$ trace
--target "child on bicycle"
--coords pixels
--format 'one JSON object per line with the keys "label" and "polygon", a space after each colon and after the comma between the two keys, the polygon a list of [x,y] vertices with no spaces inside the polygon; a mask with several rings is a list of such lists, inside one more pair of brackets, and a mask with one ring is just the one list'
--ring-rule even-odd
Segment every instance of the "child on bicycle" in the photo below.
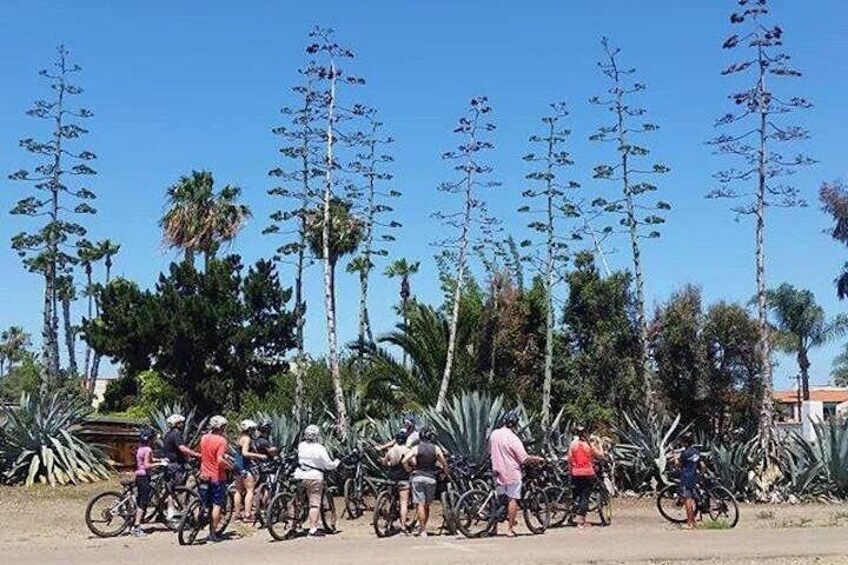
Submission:
{"label": "child on bicycle", "polygon": [[696,526],[696,490],[699,477],[700,455],[699,449],[693,445],[693,441],[691,435],[686,434],[680,439],[684,450],[678,455],[677,462],[681,472],[680,476],[681,484],[681,496],[683,499],[686,512],[687,522],[686,529],[694,529]]}
{"label": "child on bicycle", "polygon": [[135,482],[136,486],[136,509],[134,525],[130,532],[134,537],[143,537],[147,535],[140,527],[153,493],[150,483],[149,471],[153,468],[167,465],[167,460],[156,459],[152,458],[152,446],[157,434],[152,428],[143,428],[139,434],[139,444],[136,454]]}

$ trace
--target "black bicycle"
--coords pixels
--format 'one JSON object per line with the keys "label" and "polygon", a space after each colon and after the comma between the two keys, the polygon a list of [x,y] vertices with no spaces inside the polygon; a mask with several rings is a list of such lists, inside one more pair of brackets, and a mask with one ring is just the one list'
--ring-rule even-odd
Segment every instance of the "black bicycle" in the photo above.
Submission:
{"label": "black bicycle", "polygon": [[[405,523],[401,522],[400,482],[388,481],[377,497],[374,510],[372,525],[377,536],[381,538],[387,537],[404,531],[408,532],[413,529],[417,521],[415,506],[409,496],[407,503],[407,518]],[[408,481],[405,488],[409,489]]]}
{"label": "black bicycle", "polygon": [[[196,543],[205,543],[208,538],[208,534],[204,537],[200,532],[208,532],[211,516],[212,508],[207,506],[202,502],[206,499],[204,490],[210,487],[208,483],[201,481],[191,493],[191,498],[176,529],[178,542],[181,545],[192,545]],[[224,502],[221,508],[221,520],[216,531],[216,536],[222,536],[228,527],[232,517],[234,506],[235,478],[228,481]]]}
{"label": "black bicycle", "polygon": [[[694,491],[696,519],[702,521],[705,517],[715,523],[720,523],[732,528],[738,524],[739,518],[739,512],[738,505],[733,494],[713,477],[704,475],[697,483]],[[657,508],[662,517],[673,524],[683,524],[687,522],[685,503],[682,493],[682,485],[678,482],[673,482],[660,490],[657,496]]]}
{"label": "black bicycle", "polygon": [[356,519],[361,517],[366,511],[374,510],[380,484],[385,480],[375,478],[367,474],[366,461],[366,454],[356,453],[351,456],[351,463],[345,466],[350,475],[343,482],[343,492],[345,508],[348,519]]}

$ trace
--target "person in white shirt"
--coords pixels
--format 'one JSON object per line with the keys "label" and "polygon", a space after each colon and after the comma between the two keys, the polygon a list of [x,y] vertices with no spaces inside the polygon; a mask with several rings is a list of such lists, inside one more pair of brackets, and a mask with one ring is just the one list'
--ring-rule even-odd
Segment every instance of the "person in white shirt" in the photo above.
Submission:
{"label": "person in white shirt", "polygon": [[319,537],[324,535],[323,531],[318,528],[322,493],[323,493],[324,471],[335,470],[340,463],[338,459],[331,459],[326,449],[320,442],[320,429],[315,425],[310,425],[303,431],[303,441],[298,444],[298,467],[295,471],[294,478],[301,481],[307,493],[309,506],[309,517],[310,527],[308,536]]}

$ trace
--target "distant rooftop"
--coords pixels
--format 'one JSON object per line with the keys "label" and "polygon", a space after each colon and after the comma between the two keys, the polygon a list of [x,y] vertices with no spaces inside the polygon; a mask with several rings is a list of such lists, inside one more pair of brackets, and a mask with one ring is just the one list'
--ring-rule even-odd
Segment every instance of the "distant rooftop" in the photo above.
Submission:
{"label": "distant rooftop", "polygon": [[[824,386],[810,386],[810,400],[831,404],[839,404],[843,402],[848,402],[848,387]],[[784,404],[793,404],[798,402],[798,388],[789,390],[774,391],[773,397],[776,402]]]}

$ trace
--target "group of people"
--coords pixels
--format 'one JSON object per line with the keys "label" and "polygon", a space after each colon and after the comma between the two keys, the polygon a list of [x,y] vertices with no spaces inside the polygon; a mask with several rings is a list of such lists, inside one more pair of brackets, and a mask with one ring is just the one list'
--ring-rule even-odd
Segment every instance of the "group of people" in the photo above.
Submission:
{"label": "group of people", "polygon": [[[185,418],[178,413],[166,419],[169,430],[163,438],[162,458],[154,458],[152,446],[158,435],[150,427],[140,432],[136,461],[137,509],[132,535],[145,536],[140,525],[152,495],[149,473],[155,467],[164,466],[169,493],[186,480],[186,464],[191,458],[200,460],[200,496],[205,507],[211,509],[209,542],[221,541],[217,534],[227,493],[227,475],[231,470],[237,474],[235,504],[236,518],[253,522],[254,492],[258,478],[257,465],[275,455],[277,450],[270,441],[271,423],[243,419],[233,456],[229,455],[229,443],[226,436],[227,419],[219,415],[211,417],[196,451],[186,444],[183,434]],[[399,485],[401,524],[407,524],[410,495],[416,507],[418,528],[413,534],[426,537],[431,505],[435,497],[439,470],[450,479],[450,469],[443,450],[433,442],[433,431],[427,427],[418,430],[414,417],[406,416],[402,427],[390,442],[374,446],[382,454],[381,463],[388,468],[388,477]],[[492,472],[498,494],[506,499],[507,513],[506,537],[513,537],[522,493],[523,470],[526,466],[545,462],[542,457],[528,454],[516,431],[520,418],[518,411],[510,411],[502,419],[501,426],[492,432],[489,441]],[[320,427],[310,424],[304,429],[298,448],[298,464],[293,477],[301,481],[307,494],[309,509],[309,537],[320,537],[325,534],[319,527],[321,499],[324,486],[324,472],[337,469],[341,461],[331,457],[321,442]],[[576,508],[576,524],[579,529],[585,528],[590,496],[596,477],[595,461],[605,455],[602,445],[585,427],[579,426],[566,454]],[[684,450],[679,456],[682,490],[689,527],[695,527],[695,486],[699,462],[699,450],[692,446],[691,438],[684,438]],[[176,519],[173,497],[169,495],[167,519]]]}

